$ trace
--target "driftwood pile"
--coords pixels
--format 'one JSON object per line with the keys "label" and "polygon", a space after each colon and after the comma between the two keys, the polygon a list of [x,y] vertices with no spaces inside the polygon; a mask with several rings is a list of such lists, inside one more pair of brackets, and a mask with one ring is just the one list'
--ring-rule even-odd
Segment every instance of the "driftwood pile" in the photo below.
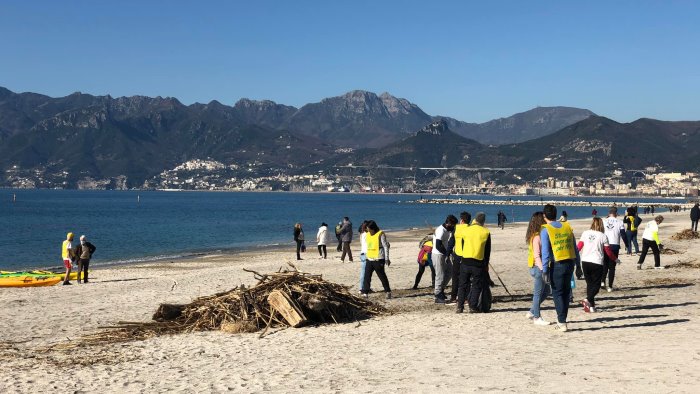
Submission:
{"label": "driftwood pile", "polygon": [[687,240],[696,239],[700,238],[700,234],[696,231],[692,231],[691,229],[686,229],[674,234],[671,238],[674,240]]}
{"label": "driftwood pile", "polygon": [[155,336],[202,331],[219,330],[232,333],[263,331],[261,336],[271,327],[297,327],[307,324],[316,324],[350,322],[386,313],[386,309],[368,300],[350,294],[347,287],[323,280],[321,276],[297,271],[293,265],[291,270],[268,274],[261,274],[254,271],[244,270],[254,274],[258,282],[255,286],[246,289],[244,286],[210,296],[201,297],[188,304],[161,304],[155,313],[152,322],[119,322],[116,326],[102,327],[107,330],[82,337],[78,342],[83,345],[130,341],[144,339]]}

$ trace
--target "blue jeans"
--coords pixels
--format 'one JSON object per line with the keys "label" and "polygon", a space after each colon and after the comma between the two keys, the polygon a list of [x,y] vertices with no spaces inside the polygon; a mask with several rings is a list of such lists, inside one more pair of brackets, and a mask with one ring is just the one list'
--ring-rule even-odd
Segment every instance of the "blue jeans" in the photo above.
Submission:
{"label": "blue jeans", "polygon": [[366,261],[366,257],[365,253],[361,253],[360,257],[361,263],[360,278],[359,283],[359,287],[360,291],[363,287],[365,274]]}
{"label": "blue jeans", "polygon": [[566,323],[571,295],[571,280],[575,265],[574,260],[565,260],[563,261],[553,263],[549,270],[552,292],[552,296],[557,314],[557,319],[558,323]]}
{"label": "blue jeans", "polygon": [[631,254],[632,244],[634,245],[634,249],[635,253],[639,253],[639,247],[637,237],[637,231],[634,231],[626,230],[626,235],[628,242],[627,254]]}
{"label": "blue jeans", "polygon": [[536,318],[541,317],[540,312],[540,308],[541,304],[551,293],[550,285],[545,283],[542,277],[542,272],[537,266],[533,266],[529,271],[534,283],[533,298],[532,305],[530,309],[530,313]]}

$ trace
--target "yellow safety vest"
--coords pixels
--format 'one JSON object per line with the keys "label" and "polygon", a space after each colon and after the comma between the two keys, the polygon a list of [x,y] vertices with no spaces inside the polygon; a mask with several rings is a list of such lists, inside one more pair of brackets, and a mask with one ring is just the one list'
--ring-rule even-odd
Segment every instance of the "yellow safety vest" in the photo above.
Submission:
{"label": "yellow safety vest", "polygon": [[64,240],[62,246],[62,258],[65,260],[71,260],[70,253],[68,246],[70,243],[70,241],[66,240]]}
{"label": "yellow safety vest", "polygon": [[469,226],[468,224],[456,224],[454,236],[455,238],[455,244],[454,253],[459,256],[463,256],[463,248],[464,250],[463,244],[465,243],[466,231]]}
{"label": "yellow safety vest", "polygon": [[532,244],[534,237],[529,240],[528,245],[528,267],[531,268],[535,265],[535,259],[534,252]]}
{"label": "yellow safety vest", "polygon": [[480,260],[484,260],[485,246],[490,234],[489,230],[480,225],[474,225],[474,224],[466,228],[462,257]]}
{"label": "yellow safety vest", "polygon": [[375,260],[379,259],[379,252],[382,247],[380,237],[383,232],[381,230],[372,235],[367,232],[366,239],[367,247],[366,258],[370,259]]}
{"label": "yellow safety vest", "polygon": [[562,222],[562,228],[556,228],[549,224],[542,225],[547,230],[553,254],[554,260],[556,262],[572,259],[576,257],[574,249],[574,236],[573,231],[568,222]]}

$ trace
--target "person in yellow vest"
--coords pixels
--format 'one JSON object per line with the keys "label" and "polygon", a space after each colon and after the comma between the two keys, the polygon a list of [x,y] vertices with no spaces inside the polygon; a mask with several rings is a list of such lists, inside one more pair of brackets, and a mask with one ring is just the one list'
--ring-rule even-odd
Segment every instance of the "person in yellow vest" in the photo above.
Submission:
{"label": "person in yellow vest", "polygon": [[385,271],[385,265],[390,266],[389,244],[383,231],[381,231],[374,220],[369,220],[366,227],[367,231],[366,240],[367,245],[366,260],[364,279],[364,283],[362,289],[362,294],[366,297],[368,297],[371,286],[372,273],[376,272],[383,286],[387,300],[392,298],[389,281]]}
{"label": "person in yellow vest", "polygon": [[557,222],[557,210],[555,206],[548,204],[543,209],[546,224],[542,226],[540,233],[542,248],[542,273],[545,283],[551,283],[552,296],[557,314],[557,328],[563,332],[568,331],[567,320],[570,299],[572,295],[571,281],[575,266],[581,263],[573,231],[568,222]]}
{"label": "person in yellow vest", "polygon": [[448,250],[452,250],[451,256],[452,258],[452,279],[451,296],[447,304],[452,304],[456,303],[457,299],[459,285],[459,281],[461,269],[461,257],[455,252],[456,237],[458,233],[462,234],[466,229],[468,227],[471,220],[471,214],[465,211],[460,213],[460,221],[455,227],[454,235],[450,239],[448,242]]}
{"label": "person in yellow vest", "polygon": [[475,313],[480,312],[478,305],[483,286],[487,285],[484,280],[487,275],[491,249],[491,242],[490,231],[484,227],[485,219],[485,213],[479,212],[470,226],[466,227],[459,235],[455,234],[455,249],[457,253],[461,258],[460,267],[460,277],[457,301],[457,313],[462,313],[464,310],[465,298],[468,297],[469,313]]}
{"label": "person in yellow vest", "polygon": [[64,266],[66,269],[66,273],[64,278],[63,285],[71,285],[69,280],[72,269],[72,266],[75,259],[75,250],[72,243],[74,236],[72,232],[68,232],[67,235],[66,240],[63,241],[62,246],[62,253],[61,253]]}
{"label": "person in yellow vest", "polygon": [[526,241],[528,245],[528,265],[530,274],[533,279],[534,286],[532,304],[530,310],[526,313],[526,317],[531,320],[535,325],[546,326],[551,323],[541,316],[540,308],[543,301],[548,297],[551,292],[549,284],[544,282],[542,272],[541,243],[540,230],[545,223],[543,211],[533,213],[526,232]]}

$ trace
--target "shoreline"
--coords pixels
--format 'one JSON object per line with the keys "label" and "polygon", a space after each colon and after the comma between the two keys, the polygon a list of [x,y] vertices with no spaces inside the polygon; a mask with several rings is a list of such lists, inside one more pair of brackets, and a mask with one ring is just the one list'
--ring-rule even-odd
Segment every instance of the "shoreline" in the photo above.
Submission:
{"label": "shoreline", "polygon": [[[424,229],[390,232],[392,264],[386,269],[394,298],[387,301],[375,276],[370,300],[388,308],[391,314],[347,324],[333,324],[270,330],[262,340],[257,333],[234,334],[218,331],[205,331],[152,337],[142,340],[63,350],[50,347],[59,344],[80,344],[81,335],[92,335],[121,322],[149,322],[160,303],[183,304],[240,286],[253,286],[258,280],[247,269],[261,273],[276,272],[291,262],[301,271],[323,276],[325,280],[347,286],[352,295],[357,293],[360,261],[341,263],[334,247],[326,260],[318,259],[315,249],[309,248],[302,261],[295,261],[294,248],[202,256],[169,262],[128,265],[99,269],[86,285],[1,289],[0,300],[7,318],[2,319],[4,336],[0,344],[0,392],[189,392],[233,391],[248,392],[329,392],[397,392],[465,391],[555,392],[570,386],[572,391],[604,391],[616,386],[621,392],[649,392],[652,386],[675,392],[694,392],[700,375],[696,349],[700,348],[700,339],[692,334],[700,330],[700,248],[700,240],[671,240],[671,236],[690,225],[683,214],[667,214],[659,235],[670,254],[661,255],[662,270],[652,270],[653,258],[649,256],[642,271],[636,269],[637,256],[621,255],[613,293],[601,292],[596,299],[599,314],[584,313],[580,305],[572,304],[569,311],[569,332],[563,333],[551,327],[536,326],[524,316],[531,304],[532,280],[528,272],[524,222],[510,224],[503,230],[488,222],[492,237],[492,264],[512,297],[500,285],[491,289],[495,300],[490,314],[455,314],[455,306],[435,304],[428,271],[417,290],[413,290],[419,239]],[[545,342],[550,368],[521,368],[544,354],[532,348],[533,337]],[[455,352],[455,344],[466,344],[481,362],[465,365],[463,352]],[[550,322],[557,316],[550,298],[543,303],[542,316]],[[577,236],[591,224],[589,219],[570,220]],[[585,297],[585,282],[579,280],[573,296],[578,300]],[[434,360],[461,368],[425,368]],[[430,340],[433,332],[445,332],[450,341]],[[498,365],[502,368],[484,369],[483,365]]]}

